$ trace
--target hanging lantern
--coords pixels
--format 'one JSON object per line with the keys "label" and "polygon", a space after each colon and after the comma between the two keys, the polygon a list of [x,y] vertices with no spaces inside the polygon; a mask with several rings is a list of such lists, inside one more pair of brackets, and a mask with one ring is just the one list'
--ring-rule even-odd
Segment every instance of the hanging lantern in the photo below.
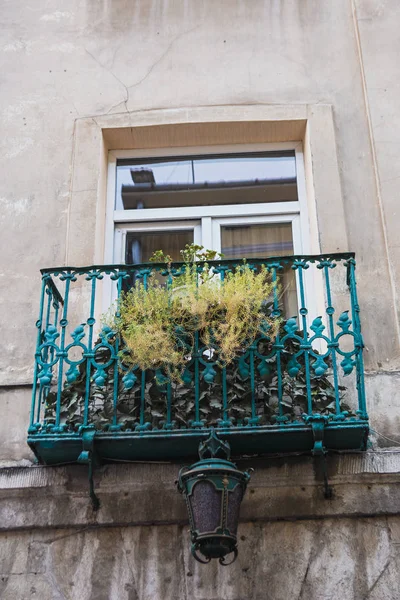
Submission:
{"label": "hanging lantern", "polygon": [[[212,428],[210,436],[206,441],[199,444],[199,451],[200,461],[188,467],[184,467],[179,471],[178,490],[184,495],[188,509],[192,544],[191,551],[195,559],[202,563],[209,563],[214,557],[219,559],[220,564],[225,565],[232,564],[238,555],[237,544],[237,531],[240,507],[251,473],[238,470],[235,464],[230,461],[230,447],[228,443],[220,440]],[[233,559],[225,563],[225,557],[233,552]]]}

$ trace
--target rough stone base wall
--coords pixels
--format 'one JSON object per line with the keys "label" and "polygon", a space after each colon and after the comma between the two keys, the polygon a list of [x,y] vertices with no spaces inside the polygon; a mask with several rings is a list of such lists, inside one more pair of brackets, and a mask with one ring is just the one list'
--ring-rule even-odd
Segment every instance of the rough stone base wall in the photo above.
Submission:
{"label": "rough stone base wall", "polygon": [[22,600],[36,598],[43,600],[306,600],[398,600],[400,596],[400,516],[387,518],[306,520],[294,522],[242,523],[239,528],[240,546],[239,558],[233,566],[223,567],[214,562],[206,566],[196,563],[189,553],[189,538],[186,527],[176,525],[124,527],[73,530],[59,529],[4,533],[0,535],[0,596],[2,600]]}
{"label": "rough stone base wall", "polygon": [[329,480],[334,495],[326,500],[318,460],[305,456],[245,460],[239,468],[255,467],[241,510],[238,562],[228,568],[218,564],[200,565],[191,556],[185,504],[174,484],[179,468],[177,464],[142,464],[104,465],[95,472],[94,482],[101,508],[94,513],[89,498],[88,470],[86,466],[42,467],[14,467],[0,469],[0,600],[7,600],[190,600],[400,600],[400,452],[396,449],[375,452],[329,455],[327,461]]}

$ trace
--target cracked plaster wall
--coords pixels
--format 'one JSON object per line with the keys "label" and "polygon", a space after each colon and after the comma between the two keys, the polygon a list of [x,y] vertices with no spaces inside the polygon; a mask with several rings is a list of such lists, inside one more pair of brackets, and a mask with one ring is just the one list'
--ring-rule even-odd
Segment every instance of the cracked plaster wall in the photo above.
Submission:
{"label": "cracked plaster wall", "polygon": [[[1,389],[0,459],[18,460],[32,457],[25,443],[30,391],[17,386],[31,382],[40,267],[60,265],[65,261],[72,174],[72,155],[76,124],[83,118],[114,114],[129,122],[144,111],[191,107],[266,104],[332,104],[348,237],[358,255],[361,303],[367,346],[367,391],[373,425],[396,440],[400,417],[389,418],[388,414],[400,414],[399,379],[400,356],[398,322],[393,316],[400,282],[397,200],[400,172],[398,95],[400,38],[398,34],[399,6],[398,0],[182,0],[94,0],[46,1],[0,0],[0,65],[2,76],[0,100],[1,153],[0,174],[0,323],[0,385],[17,387]],[[243,523],[240,527],[241,544],[236,568],[200,567],[189,556],[186,526],[105,528],[96,530],[38,530],[0,534],[0,597],[9,600],[17,598],[163,600],[170,598],[205,600],[286,600],[291,597],[301,600],[396,600],[400,597],[399,570],[400,526],[398,517],[367,519],[342,519],[255,524]],[[83,203],[92,190],[81,186]],[[94,240],[84,240],[81,248],[94,246]],[[90,262],[83,251],[82,262]]]}
{"label": "cracked plaster wall", "polygon": [[216,563],[206,566],[197,564],[189,553],[189,538],[186,527],[177,526],[112,528],[92,530],[35,530],[19,533],[0,534],[0,597],[4,600],[40,598],[47,600],[205,600],[302,600],[397,600],[400,596],[400,517],[353,520],[346,519],[314,521],[276,522],[263,524],[243,523],[239,527],[240,545],[239,557],[234,566],[223,568]]}

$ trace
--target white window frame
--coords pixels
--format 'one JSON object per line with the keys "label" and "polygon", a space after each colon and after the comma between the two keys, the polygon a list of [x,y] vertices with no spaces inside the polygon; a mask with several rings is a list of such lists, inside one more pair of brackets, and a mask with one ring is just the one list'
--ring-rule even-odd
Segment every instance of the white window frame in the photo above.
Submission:
{"label": "white window frame", "polygon": [[[105,246],[104,264],[117,264],[124,263],[124,242],[127,232],[136,231],[161,231],[167,228],[171,230],[193,229],[195,243],[199,243],[207,248],[220,249],[220,236],[219,229],[221,224],[260,223],[292,223],[294,254],[310,254],[311,238],[306,190],[303,146],[301,142],[283,142],[285,143],[225,145],[202,147],[188,147],[130,150],[113,150],[109,152],[106,213]],[[246,204],[178,207],[145,209],[115,210],[116,188],[116,174],[117,160],[124,158],[150,158],[198,155],[206,155],[282,151],[293,150],[295,157],[298,200],[293,201]],[[309,278],[305,288],[306,301],[311,315],[317,315],[316,297],[320,296],[316,279]],[[104,284],[104,306],[108,304],[113,295],[111,287]],[[193,221],[200,221],[201,225],[193,225]]]}

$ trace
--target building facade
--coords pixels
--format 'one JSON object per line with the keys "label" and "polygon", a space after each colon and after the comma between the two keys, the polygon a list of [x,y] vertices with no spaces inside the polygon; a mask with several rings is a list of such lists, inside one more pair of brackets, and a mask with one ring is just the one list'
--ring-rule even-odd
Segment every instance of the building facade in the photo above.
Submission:
{"label": "building facade", "polygon": [[[399,493],[400,351],[397,186],[400,177],[398,92],[400,39],[397,26],[400,10],[397,0],[177,0],[37,2],[31,5],[1,0],[2,91],[1,96],[1,234],[0,471],[0,598],[108,599],[285,600],[289,598],[379,600],[400,598],[400,497]],[[174,486],[179,462],[187,462],[186,456],[164,452],[121,464],[123,453],[95,468],[94,485],[102,507],[92,510],[86,467],[75,463],[61,442],[57,447],[27,439],[28,426],[43,422],[45,397],[37,397],[31,416],[32,383],[41,373],[33,370],[41,283],[40,269],[138,262],[135,253],[147,238],[153,251],[183,230],[186,238],[216,251],[248,247],[256,258],[264,253],[264,227],[271,228],[270,249],[305,256],[355,252],[358,298],[364,348],[362,364],[354,353],[350,384],[339,372],[337,385],[344,385],[354,419],[364,418],[360,397],[361,366],[369,419],[369,438],[356,443],[339,442],[342,420],[332,435],[326,466],[332,497],[324,497],[323,463],[311,455],[314,439],[305,455],[297,447],[272,447],[267,457],[239,458],[239,465],[256,467],[242,506],[238,560],[230,567],[198,565],[190,554],[185,505]],[[294,160],[296,175],[273,171],[274,189],[253,187],[235,202],[203,188],[207,178],[192,179],[177,206],[169,200],[181,182],[176,173],[163,179],[164,188],[144,205],[136,201],[134,174],[162,161],[194,171],[194,162],[234,156]],[[326,282],[316,278],[304,288],[313,320],[328,306]],[[70,300],[71,320],[90,319],[91,296],[79,282]],[[348,311],[346,282],[337,267],[330,279],[336,317]],[[112,282],[103,281],[91,316],[104,313],[116,295]],[[259,227],[263,234],[237,242],[223,238],[238,227]],[[302,307],[298,283],[286,285],[287,304]],[[336,322],[327,342],[333,343],[339,330]],[[289,226],[288,238],[275,231]],[[48,465],[37,465],[32,448],[40,458]],[[253,249],[261,239],[261,254]],[[329,330],[329,312],[323,315]],[[125,166],[131,174],[120,175]]]}

